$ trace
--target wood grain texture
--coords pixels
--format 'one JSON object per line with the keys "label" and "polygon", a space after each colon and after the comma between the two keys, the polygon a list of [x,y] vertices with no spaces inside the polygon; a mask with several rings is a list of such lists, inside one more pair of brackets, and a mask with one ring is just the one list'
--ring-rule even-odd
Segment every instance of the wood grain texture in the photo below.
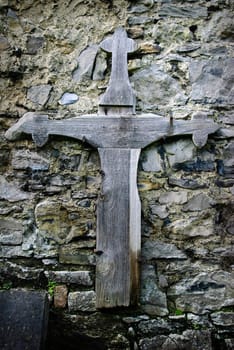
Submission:
{"label": "wood grain texture", "polygon": [[118,306],[128,306],[137,302],[137,298],[139,282],[139,273],[138,260],[140,252],[141,212],[136,182],[138,158],[140,153],[140,149],[162,138],[189,134],[193,135],[193,141],[200,148],[206,143],[208,135],[216,131],[220,127],[211,120],[193,120],[189,121],[177,120],[173,122],[168,118],[152,114],[138,116],[134,115],[111,116],[95,115],[86,115],[65,120],[49,120],[48,116],[35,113],[28,113],[21,118],[19,122],[7,131],[6,137],[11,140],[17,139],[24,134],[31,134],[38,146],[42,146],[47,142],[49,135],[60,135],[73,138],[87,142],[99,150],[102,169],[104,175],[102,189],[99,199],[97,211],[97,255],[96,278],[97,308],[110,308]]}
{"label": "wood grain texture", "polygon": [[128,38],[124,28],[117,28],[113,36],[102,41],[100,46],[106,51],[112,54],[112,68],[109,84],[99,103],[99,115],[85,115],[64,120],[50,120],[47,115],[35,113],[27,113],[13,126],[5,133],[6,139],[13,140],[19,138],[24,134],[31,134],[33,139],[38,146],[42,146],[48,141],[49,135],[56,135],[73,138],[88,143],[99,150],[103,175],[102,189],[99,198],[97,210],[97,236],[96,251],[97,255],[96,280],[97,308],[110,308],[118,306],[128,306],[137,302],[139,283],[139,261],[141,238],[141,207],[137,187],[137,166],[141,149],[158,140],[179,135],[192,135],[193,141],[197,147],[203,147],[207,141],[208,135],[218,130],[219,126],[211,120],[193,120],[189,121],[179,120],[173,120],[153,114],[147,114],[135,115],[135,97],[128,78],[127,55],[137,49],[133,40]]}
{"label": "wood grain texture", "polygon": [[10,141],[18,138],[24,133],[33,135],[35,140],[40,147],[46,142],[49,135],[57,135],[70,137],[87,142],[96,148],[131,148],[142,149],[151,143],[159,140],[163,138],[179,135],[194,135],[194,141],[197,146],[201,147],[205,144],[208,135],[218,130],[219,126],[211,120],[205,120],[201,121],[197,120],[186,121],[182,120],[176,120],[171,123],[170,118],[162,117],[152,114],[141,115],[139,116],[134,115],[120,116],[108,116],[86,115],[64,120],[49,120],[47,116],[34,113],[26,113],[20,120],[20,121],[7,131],[5,135]]}
{"label": "wood grain texture", "polygon": [[140,150],[118,149],[107,148],[99,150],[103,175],[103,180],[101,193],[99,199],[97,214],[97,253],[96,278],[97,308],[123,306],[128,306],[132,303],[136,302],[139,282],[138,257],[140,252],[141,212],[141,208],[137,190],[136,173]]}
{"label": "wood grain texture", "polygon": [[114,35],[110,38],[105,39],[100,45],[102,49],[112,54],[112,66],[110,79],[109,84],[106,91],[101,98],[99,105],[102,106],[106,106],[107,108],[115,106],[132,106],[133,113],[135,109],[135,98],[130,83],[128,75],[127,54],[136,50],[137,46],[133,40],[128,38],[125,28],[120,27],[115,30]]}

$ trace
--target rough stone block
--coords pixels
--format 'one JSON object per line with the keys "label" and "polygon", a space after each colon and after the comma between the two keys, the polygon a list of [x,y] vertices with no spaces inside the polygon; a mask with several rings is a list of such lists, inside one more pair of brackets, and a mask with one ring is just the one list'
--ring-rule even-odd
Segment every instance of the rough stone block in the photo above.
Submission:
{"label": "rough stone block", "polygon": [[191,198],[187,204],[183,207],[183,211],[201,211],[210,208],[211,206],[214,202],[212,199],[205,194],[203,193],[201,193]]}
{"label": "rough stone block", "polygon": [[154,147],[156,146],[152,146],[148,148],[146,149],[148,150],[143,151],[141,157],[141,163],[143,170],[149,172],[151,171],[158,172],[163,170],[163,163],[159,153],[158,154],[157,148]]}
{"label": "rough stone block", "polygon": [[207,8],[205,7],[193,5],[194,6],[186,6],[180,7],[175,5],[169,4],[163,4],[159,12],[159,16],[164,17],[168,16],[173,17],[186,18],[190,17],[191,18],[202,18],[207,17],[208,13],[207,12]]}
{"label": "rough stone block", "polygon": [[159,199],[159,203],[162,204],[172,204],[170,203],[179,204],[183,204],[187,202],[187,192],[185,191],[181,191],[177,192],[173,191],[169,191],[162,194]]}
{"label": "rough stone block", "polygon": [[30,36],[27,38],[27,42],[26,44],[27,50],[29,54],[36,54],[44,45],[45,41],[44,37],[38,37]]}
{"label": "rough stone block", "polygon": [[7,38],[1,35],[0,36],[0,51],[7,50],[10,46],[8,41]]}
{"label": "rough stone block", "polygon": [[187,161],[191,161],[194,157],[195,153],[195,147],[191,140],[176,140],[178,141],[170,142],[166,143],[164,147],[166,151],[169,164],[172,168],[175,164],[182,163]]}
{"label": "rough stone block", "polygon": [[167,217],[168,217],[169,213],[166,206],[164,205],[152,205],[151,204],[150,209],[153,215],[157,215],[159,218],[164,219]]}
{"label": "rough stone block", "polygon": [[137,72],[131,77],[131,81],[134,83],[134,87],[136,91],[137,97],[140,99],[139,104],[142,109],[155,109],[155,107],[160,106],[184,105],[188,98],[185,95],[178,82],[169,75],[162,70],[164,69],[157,65],[153,65],[148,68],[142,69]]}
{"label": "rough stone block", "polygon": [[67,287],[64,285],[58,285],[60,286],[55,286],[54,295],[54,304],[55,308],[65,308],[67,303],[67,299],[68,291]]}
{"label": "rough stone block", "polygon": [[44,106],[46,103],[49,97],[52,87],[51,85],[44,84],[40,85],[32,86],[31,89],[30,87],[27,93],[27,98],[37,105]]}
{"label": "rough stone block", "polygon": [[223,60],[207,60],[195,61],[191,63],[190,68],[190,77],[192,85],[191,99],[197,102],[208,103],[213,103],[221,104],[225,105],[234,103],[234,96],[232,74],[229,73],[232,72],[234,62],[234,58],[228,58]]}
{"label": "rough stone block", "polygon": [[0,222],[0,242],[1,244],[12,245],[19,245],[22,243],[23,237],[23,227],[21,223],[15,220],[11,219],[1,219]]}
{"label": "rough stone block", "polygon": [[0,199],[4,199],[10,202],[15,202],[23,200],[29,199],[33,196],[32,195],[22,191],[18,188],[18,186],[16,182],[9,182],[2,176],[0,176]]}
{"label": "rough stone block", "polygon": [[184,253],[180,250],[173,244],[165,243],[157,241],[147,240],[143,245],[142,250],[142,254],[143,258],[148,260],[153,259],[182,259],[182,260],[187,258],[185,253]]}
{"label": "rough stone block", "polygon": [[14,169],[19,170],[25,170],[29,168],[33,171],[45,171],[49,169],[49,161],[45,158],[39,155],[38,153],[29,151],[30,150],[13,150],[12,157],[12,165]]}
{"label": "rough stone block", "polygon": [[159,350],[163,349],[168,350],[182,349],[199,350],[212,350],[211,334],[209,330],[188,330],[180,334],[170,334],[167,336],[163,335],[159,335],[151,338],[147,338],[140,340],[140,350]]}
{"label": "rough stone block", "polygon": [[86,291],[82,292],[73,292],[69,293],[68,298],[68,307],[70,312],[75,311],[87,311],[91,312],[96,311],[95,302],[96,304],[96,295],[94,291]]}
{"label": "rough stone block", "polygon": [[69,284],[73,284],[85,286],[90,286],[93,284],[92,280],[90,276],[90,272],[88,271],[49,271],[45,273],[47,277],[49,277],[50,280],[54,280],[56,282]]}
{"label": "rough stone block", "polygon": [[169,183],[169,185],[181,187],[182,188],[191,189],[195,190],[194,189],[206,188],[209,186],[205,183],[199,183],[198,181],[191,178],[177,178],[169,177],[168,181]]}
{"label": "rough stone block", "polygon": [[225,306],[230,306],[234,305],[233,281],[232,274],[221,270],[211,273],[201,273],[197,275],[194,279],[182,279],[181,281],[170,288],[167,293],[168,297],[175,299],[176,308],[184,311],[202,315],[206,314],[207,312],[219,310]]}
{"label": "rough stone block", "polygon": [[74,71],[73,75],[73,79],[77,82],[81,81],[85,79],[91,79],[95,62],[96,57],[98,50],[98,45],[90,45],[92,46],[88,46],[85,50],[83,50],[77,60],[78,64],[78,68]]}
{"label": "rough stone block", "polygon": [[147,314],[160,316],[164,316],[168,314],[166,294],[162,291],[161,291],[156,282],[156,276],[154,267],[150,265],[142,265],[141,282],[141,295],[140,299],[142,308]]}
{"label": "rough stone block", "polygon": [[186,237],[205,237],[212,236],[214,233],[214,229],[213,220],[210,218],[202,220],[190,218],[186,219],[183,219],[175,220],[170,226],[171,233],[178,235],[179,234]]}
{"label": "rough stone block", "polygon": [[48,312],[48,305],[47,292],[22,290],[11,290],[9,291],[0,291],[0,308],[1,312],[0,319],[0,346],[1,350],[43,350],[47,332]]}
{"label": "rough stone block", "polygon": [[224,9],[226,10],[214,12],[209,21],[206,22],[206,25],[202,25],[198,30],[198,36],[201,37],[202,41],[204,41],[209,42],[214,41],[218,42],[218,39],[228,41],[232,41],[234,36],[233,14],[229,9]]}
{"label": "rough stone block", "polygon": [[234,312],[220,312],[222,311],[211,314],[211,318],[212,322],[216,325],[225,327],[234,326]]}
{"label": "rough stone block", "polygon": [[62,263],[66,264],[85,265],[94,265],[95,263],[95,258],[94,254],[92,254],[90,250],[84,249],[80,250],[78,246],[75,244],[67,244],[69,245],[65,245],[61,246],[59,253],[59,262]]}

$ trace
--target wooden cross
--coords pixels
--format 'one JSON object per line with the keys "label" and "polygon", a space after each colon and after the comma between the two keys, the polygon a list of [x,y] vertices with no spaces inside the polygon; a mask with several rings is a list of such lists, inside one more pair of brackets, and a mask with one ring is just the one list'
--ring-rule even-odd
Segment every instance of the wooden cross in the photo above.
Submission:
{"label": "wooden cross", "polygon": [[195,145],[200,148],[205,145],[208,135],[215,132],[219,126],[210,120],[193,120],[189,121],[175,120],[153,114],[134,115],[134,97],[128,77],[127,66],[127,53],[132,52],[135,48],[133,40],[127,38],[124,28],[117,28],[112,38],[102,41],[101,47],[112,53],[112,68],[110,82],[105,94],[101,97],[99,115],[84,115],[65,120],[50,120],[47,115],[36,113],[27,113],[13,126],[6,133],[6,137],[10,140],[15,140],[23,134],[30,134],[38,146],[43,146],[47,141],[49,135],[60,135],[73,138],[87,142],[98,150],[100,158],[103,177],[101,192],[98,201],[97,209],[96,274],[96,308],[107,308],[121,306],[127,306],[137,303],[139,287],[139,262],[141,242],[141,207],[137,187],[137,169],[139,156],[142,148],[160,139],[177,135],[191,134]]}

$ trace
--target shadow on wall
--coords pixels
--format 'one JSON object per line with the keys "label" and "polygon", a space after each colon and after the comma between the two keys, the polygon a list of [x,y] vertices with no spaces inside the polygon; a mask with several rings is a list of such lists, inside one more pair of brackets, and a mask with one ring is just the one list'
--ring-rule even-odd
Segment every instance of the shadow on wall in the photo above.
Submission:
{"label": "shadow on wall", "polygon": [[52,311],[50,313],[46,346],[46,350],[76,350],[80,349],[85,350],[106,350],[107,348],[102,339],[98,338],[93,338],[79,333],[75,326],[73,322],[63,317],[63,315],[59,313],[55,313]]}

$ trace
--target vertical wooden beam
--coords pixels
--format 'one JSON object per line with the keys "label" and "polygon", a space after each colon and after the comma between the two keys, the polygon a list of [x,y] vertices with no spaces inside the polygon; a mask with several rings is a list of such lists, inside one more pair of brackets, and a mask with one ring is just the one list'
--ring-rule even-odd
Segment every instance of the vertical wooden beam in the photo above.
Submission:
{"label": "vertical wooden beam", "polygon": [[139,282],[138,259],[140,251],[141,224],[141,207],[137,189],[137,168],[140,151],[139,149],[126,149],[107,148],[103,149],[99,149],[103,174],[103,182],[97,210],[97,255],[96,276],[97,308],[103,308],[121,306],[128,306],[132,303],[135,303],[137,299]]}

